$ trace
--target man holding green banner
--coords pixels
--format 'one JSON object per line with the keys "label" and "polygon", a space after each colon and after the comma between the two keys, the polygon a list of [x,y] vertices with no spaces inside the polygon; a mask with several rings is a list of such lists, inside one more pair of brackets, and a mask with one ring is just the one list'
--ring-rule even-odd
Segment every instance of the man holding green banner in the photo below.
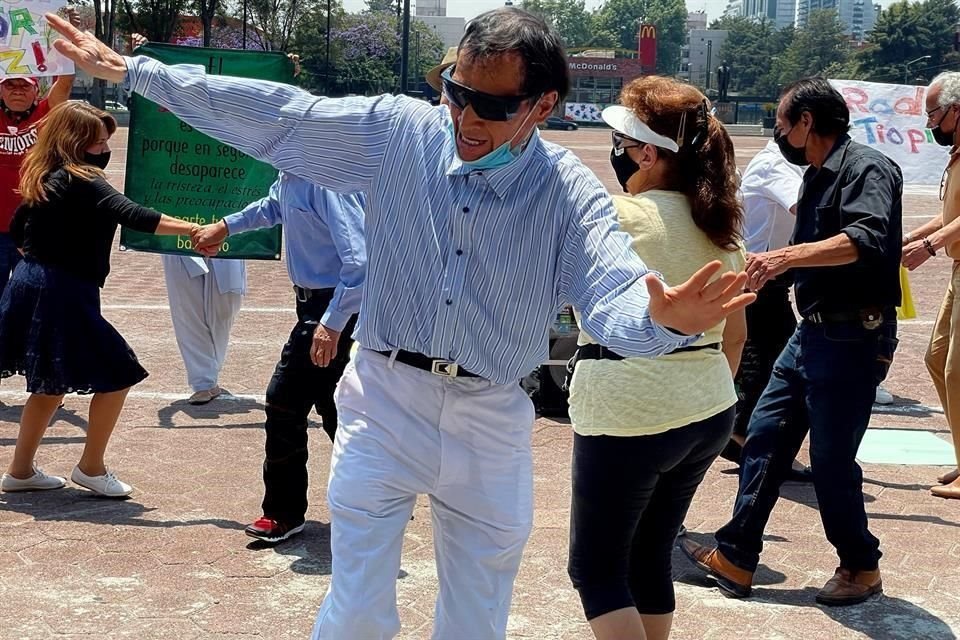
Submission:
{"label": "man holding green banner", "polygon": [[[141,98],[133,98],[127,173],[126,194],[140,202],[149,202],[166,211],[202,224],[214,221],[235,210],[255,196],[264,194],[275,170],[193,130],[170,113]],[[214,259],[197,256],[188,237],[164,238],[128,231],[122,233],[121,242],[126,248],[161,252],[174,332],[186,370],[187,381],[193,392],[187,401],[195,406],[208,403],[221,395],[218,379],[226,358],[230,332],[246,291],[246,267],[241,257],[275,259],[279,257],[279,229],[252,234],[223,248],[223,257]],[[191,62],[205,64],[210,70],[281,80],[290,77],[290,64],[279,54],[237,56],[228,52],[211,57],[208,50],[151,44],[140,34],[132,34],[131,41],[135,52],[169,62]],[[213,174],[222,174],[220,181]]]}

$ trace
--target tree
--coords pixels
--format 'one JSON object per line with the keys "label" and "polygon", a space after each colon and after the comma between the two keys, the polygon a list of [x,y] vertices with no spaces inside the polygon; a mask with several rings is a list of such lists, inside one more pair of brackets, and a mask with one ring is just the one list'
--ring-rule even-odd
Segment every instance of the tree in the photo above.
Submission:
{"label": "tree", "polygon": [[195,7],[203,29],[203,47],[210,47],[213,33],[213,19],[221,11],[221,0],[196,0]]}
{"label": "tree", "polygon": [[618,47],[634,51],[638,50],[639,26],[644,23],[653,24],[657,27],[657,72],[667,75],[674,75],[679,69],[681,47],[686,39],[686,24],[687,12],[684,0],[609,0],[598,11],[598,27],[616,35]]}
{"label": "tree", "polygon": [[256,28],[249,31],[249,35],[257,41],[263,50],[272,50],[287,51],[290,45],[299,22],[305,17],[311,14],[318,6],[318,0],[246,0],[250,18],[249,22]]}
{"label": "tree", "polygon": [[152,42],[169,42],[178,29],[180,17],[187,5],[187,0],[123,0],[123,7],[132,32],[144,35]]}
{"label": "tree", "polygon": [[783,53],[789,43],[784,44],[770,21],[738,16],[734,17],[727,16],[711,24],[711,29],[727,30],[728,35],[719,52],[718,60],[727,62],[733,70],[731,77],[729,90],[744,95],[769,95],[767,78],[771,69],[771,60]]}
{"label": "tree", "polygon": [[[399,63],[401,50],[397,16],[387,12],[367,12],[360,14],[344,14],[338,12],[331,30],[332,44],[331,76],[329,82],[325,82],[325,11],[314,11],[302,20],[296,31],[295,49],[302,54],[303,73],[302,84],[310,90],[322,90],[328,95],[340,95],[348,93],[371,94],[395,91],[399,84]],[[421,21],[412,19],[410,31],[410,71],[417,84],[422,80],[426,72],[442,58],[445,49],[442,41],[430,27]],[[419,56],[416,44],[419,40]]]}
{"label": "tree", "polygon": [[[117,10],[119,0],[93,0],[94,20],[94,33],[96,38],[111,47],[115,47],[114,36]],[[93,83],[91,101],[93,105],[103,109],[105,102],[105,80],[95,79]]]}
{"label": "tree", "polygon": [[801,78],[823,74],[828,69],[848,63],[851,57],[851,40],[844,32],[844,26],[834,10],[817,10],[810,13],[806,28],[797,30],[790,45],[778,61],[777,66],[779,85],[786,85]]}
{"label": "tree", "polygon": [[[884,82],[902,82],[904,74],[909,71],[908,81],[928,81],[941,70],[955,67],[960,61],[960,56],[952,50],[955,26],[960,20],[960,12],[952,0],[927,0],[919,3],[897,2],[882,11],[873,30],[868,34],[865,48],[856,56],[863,79]],[[921,59],[925,56],[931,56],[926,61],[920,60],[918,64],[907,69],[906,62]]]}
{"label": "tree", "polygon": [[556,30],[562,39],[566,47],[583,47],[595,45],[596,32],[593,15],[586,10],[584,0],[523,0],[522,8],[541,17]]}
{"label": "tree", "polygon": [[400,5],[396,0],[366,0],[367,7],[366,12],[369,13],[375,13],[379,12],[393,14],[398,14]]}

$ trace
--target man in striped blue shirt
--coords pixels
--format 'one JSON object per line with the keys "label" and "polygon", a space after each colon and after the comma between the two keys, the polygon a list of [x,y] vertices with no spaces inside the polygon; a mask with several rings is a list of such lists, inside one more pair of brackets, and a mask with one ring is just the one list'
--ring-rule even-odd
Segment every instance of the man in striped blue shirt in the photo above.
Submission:
{"label": "man in striped blue shirt", "polygon": [[467,26],[456,65],[443,72],[444,105],[437,107],[403,96],[325,100],[285,85],[206,75],[202,67],[168,66],[146,58],[125,58],[51,15],[47,21],[66,38],[54,45],[91,75],[119,82],[163,106],[198,129],[291,173],[338,191],[367,192],[366,225],[368,267],[355,337],[363,347],[346,371],[337,392],[339,419],[328,490],[332,522],[333,577],[312,634],[316,639],[373,640],[392,638],[400,631],[395,588],[405,527],[419,493],[431,496],[439,588],[433,638],[504,639],[513,583],[532,524],[532,406],[516,382],[547,357],[548,329],[559,306],[569,300],[581,310],[583,329],[623,356],[656,356],[673,350],[754,298],[742,292],[746,274],[716,275],[720,263],[709,265],[685,283],[667,290],[630,249],[629,238],[617,229],[612,201],[596,177],[571,153],[540,138],[535,127],[553,111],[570,86],[567,65],[559,38],[542,20],[513,7],[480,15]]}

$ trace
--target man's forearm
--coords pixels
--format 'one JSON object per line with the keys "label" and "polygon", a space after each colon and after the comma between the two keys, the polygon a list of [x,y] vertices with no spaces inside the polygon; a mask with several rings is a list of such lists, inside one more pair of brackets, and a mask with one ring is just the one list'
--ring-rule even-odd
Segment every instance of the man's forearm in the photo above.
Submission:
{"label": "man's forearm", "polygon": [[942,225],[942,217],[937,219],[941,222],[941,226],[922,236],[913,236],[913,239],[927,238],[930,245],[935,252],[960,240],[960,218],[955,219],[946,225]]}
{"label": "man's forearm", "polygon": [[856,244],[846,234],[842,233],[822,241],[797,245],[788,247],[784,250],[787,257],[787,268],[801,268],[839,266],[856,262],[859,256],[859,250]]}
{"label": "man's forearm", "polygon": [[942,214],[940,214],[928,221],[918,228],[905,234],[906,242],[908,243],[912,241],[929,237],[932,234],[944,228]]}
{"label": "man's forearm", "polygon": [[65,102],[69,99],[75,79],[75,75],[62,75],[57,77],[47,94],[46,99],[51,108],[55,107]]}

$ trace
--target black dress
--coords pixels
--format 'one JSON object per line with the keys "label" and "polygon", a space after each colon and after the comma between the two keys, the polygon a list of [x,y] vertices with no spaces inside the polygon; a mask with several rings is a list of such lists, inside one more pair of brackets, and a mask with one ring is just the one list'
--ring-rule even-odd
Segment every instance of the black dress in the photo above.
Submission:
{"label": "black dress", "polygon": [[100,312],[100,290],[108,274],[111,247],[118,224],[147,233],[154,233],[162,216],[157,212],[137,205],[115,190],[102,177],[89,181],[74,177],[61,169],[50,174],[45,183],[49,202],[20,207],[15,214],[10,234],[24,254],[0,300],[0,379],[18,374],[26,376],[28,392],[52,395],[119,391],[140,382],[148,375],[125,340]]}

